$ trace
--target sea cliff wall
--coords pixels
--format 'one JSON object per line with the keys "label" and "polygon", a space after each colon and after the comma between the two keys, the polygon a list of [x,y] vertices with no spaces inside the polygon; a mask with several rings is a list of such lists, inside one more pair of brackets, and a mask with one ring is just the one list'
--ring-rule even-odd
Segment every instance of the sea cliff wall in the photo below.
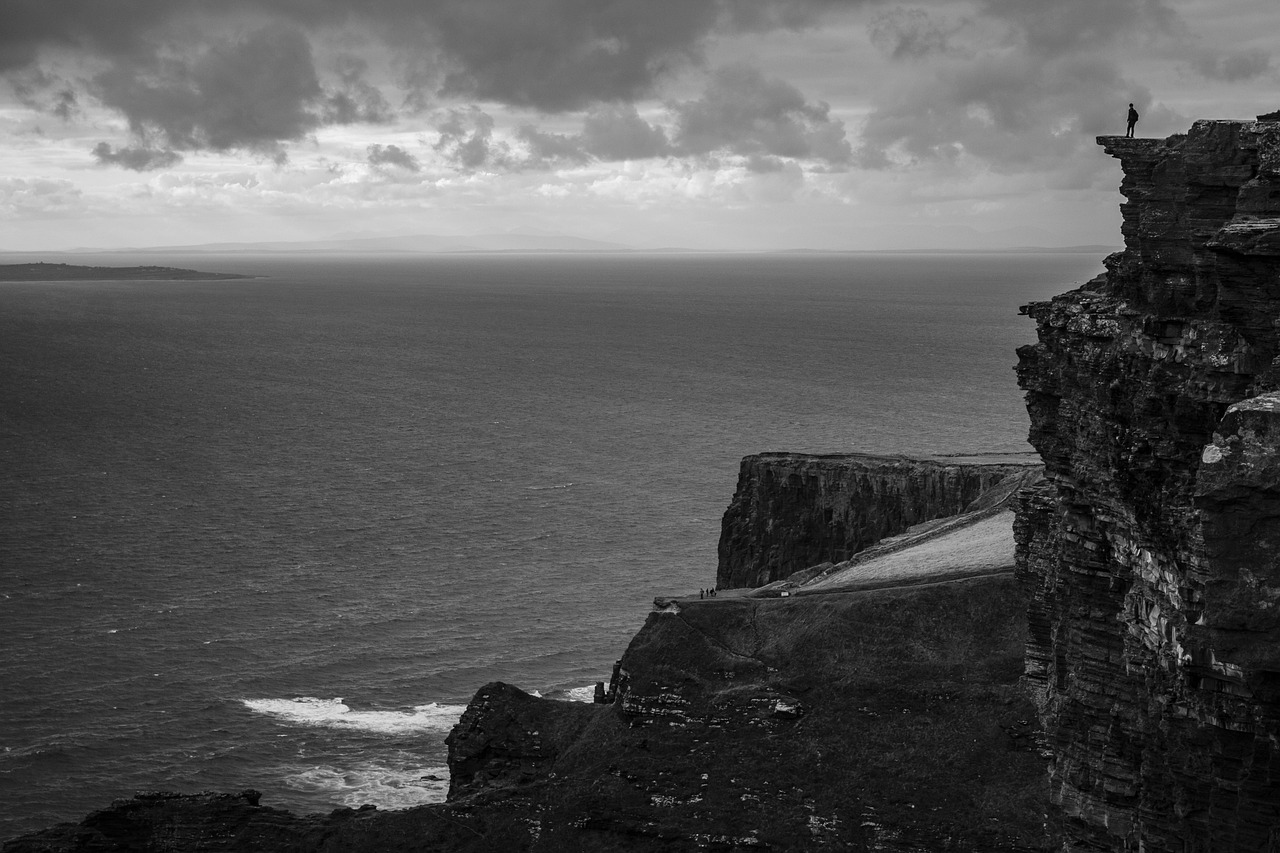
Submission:
{"label": "sea cliff wall", "polygon": [[1039,343],[1019,349],[1019,374],[1031,418],[1030,440],[1044,458],[1047,482],[1022,494],[1017,534],[1019,572],[1032,588],[1027,669],[1052,757],[1049,789],[1055,813],[1075,850],[1275,850],[1280,843],[1280,579],[1277,566],[1280,502],[1280,398],[1268,393],[1277,389],[1280,310],[1280,122],[1205,121],[1168,140],[1099,138],[1106,151],[1121,160],[1125,250],[1106,258],[1106,273],[1075,291],[1023,309],[1037,321]]}
{"label": "sea cliff wall", "polygon": [[1038,459],[1001,456],[1001,461],[984,461],[983,457],[923,458],[861,454],[819,455],[768,452],[743,458],[736,491],[724,516],[718,550],[717,586],[721,589],[759,587],[823,562],[840,563],[880,540],[922,522],[958,514],[1003,479],[1039,466]]}

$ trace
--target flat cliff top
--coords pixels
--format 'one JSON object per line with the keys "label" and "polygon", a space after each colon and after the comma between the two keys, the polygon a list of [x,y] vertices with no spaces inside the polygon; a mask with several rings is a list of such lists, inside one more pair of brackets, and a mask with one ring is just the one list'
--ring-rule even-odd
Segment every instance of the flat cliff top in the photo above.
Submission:
{"label": "flat cliff top", "polygon": [[853,560],[835,567],[832,571],[800,586],[797,591],[802,593],[854,588],[896,582],[904,584],[953,579],[1014,570],[1013,510],[1005,509],[991,515],[978,514],[931,527],[926,531],[891,538]]}
{"label": "flat cliff top", "polygon": [[859,452],[832,454],[810,454],[795,452],[774,451],[749,455],[747,459],[806,461],[863,461],[879,465],[888,462],[913,463],[921,462],[946,464],[1020,466],[1037,467],[1042,464],[1039,455],[1033,451],[1019,452],[936,453],[902,454],[879,454]]}
{"label": "flat cliff top", "polygon": [[139,280],[178,281],[243,280],[257,277],[237,274],[211,273],[181,268],[156,266],[104,267],[42,262],[0,265],[0,282],[69,281],[134,281]]}

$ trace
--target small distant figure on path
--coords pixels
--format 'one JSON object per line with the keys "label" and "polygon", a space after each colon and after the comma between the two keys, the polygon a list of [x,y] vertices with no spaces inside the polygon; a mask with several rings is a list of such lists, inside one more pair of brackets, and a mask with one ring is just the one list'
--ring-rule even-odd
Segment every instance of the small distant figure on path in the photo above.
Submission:
{"label": "small distant figure on path", "polygon": [[701,588],[700,589],[699,593],[700,595],[700,599],[704,599],[705,597],[705,590]]}
{"label": "small distant figure on path", "polygon": [[1139,114],[1134,107],[1134,103],[1130,103],[1127,116],[1127,127],[1126,138],[1133,138],[1135,126],[1139,119]]}

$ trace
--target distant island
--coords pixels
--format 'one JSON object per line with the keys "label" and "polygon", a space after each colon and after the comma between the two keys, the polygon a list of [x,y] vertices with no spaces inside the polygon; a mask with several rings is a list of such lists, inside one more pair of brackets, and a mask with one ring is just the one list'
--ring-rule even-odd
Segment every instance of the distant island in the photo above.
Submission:
{"label": "distant island", "polygon": [[41,262],[33,263],[0,265],[0,281],[8,282],[57,281],[108,281],[133,280],[170,281],[198,281],[251,279],[256,277],[246,275],[202,272],[194,270],[161,266],[141,266],[119,267],[88,266]]}

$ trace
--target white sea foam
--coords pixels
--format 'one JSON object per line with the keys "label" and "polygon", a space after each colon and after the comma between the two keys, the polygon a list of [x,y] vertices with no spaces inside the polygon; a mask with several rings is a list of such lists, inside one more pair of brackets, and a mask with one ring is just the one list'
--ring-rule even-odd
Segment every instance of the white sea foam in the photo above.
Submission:
{"label": "white sea foam", "polygon": [[447,732],[456,724],[466,706],[432,703],[416,706],[407,711],[367,710],[353,710],[343,702],[343,698],[323,699],[312,697],[300,697],[292,699],[246,699],[241,701],[251,710],[295,724],[364,731],[390,735],[424,731]]}
{"label": "white sea foam", "polygon": [[595,684],[586,686],[576,687],[565,691],[567,700],[578,702],[593,703],[595,699]]}
{"label": "white sea foam", "polygon": [[444,801],[448,790],[448,767],[389,766],[370,761],[358,763],[346,769],[325,765],[316,766],[287,776],[283,782],[292,790],[325,795],[334,802],[351,807],[370,804],[386,809],[397,809]]}

